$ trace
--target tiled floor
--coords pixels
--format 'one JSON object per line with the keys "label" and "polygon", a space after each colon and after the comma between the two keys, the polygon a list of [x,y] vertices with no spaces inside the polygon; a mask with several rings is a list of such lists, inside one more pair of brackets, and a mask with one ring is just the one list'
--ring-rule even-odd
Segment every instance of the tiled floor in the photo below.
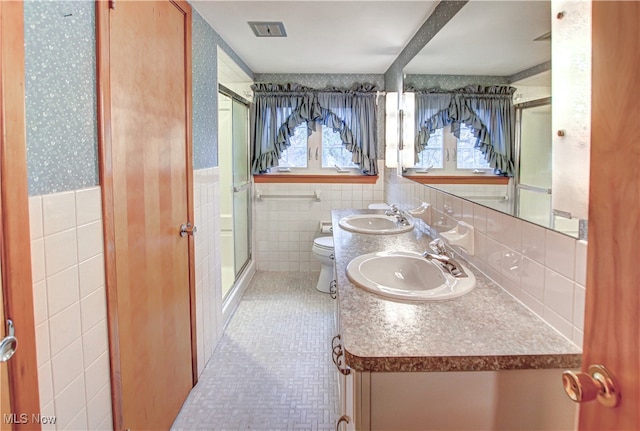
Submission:
{"label": "tiled floor", "polygon": [[334,302],[329,296],[315,290],[318,272],[258,272],[254,277],[213,356],[187,400],[173,426],[173,430],[314,430],[335,429],[337,417],[337,373],[331,359],[330,344],[334,331]]}

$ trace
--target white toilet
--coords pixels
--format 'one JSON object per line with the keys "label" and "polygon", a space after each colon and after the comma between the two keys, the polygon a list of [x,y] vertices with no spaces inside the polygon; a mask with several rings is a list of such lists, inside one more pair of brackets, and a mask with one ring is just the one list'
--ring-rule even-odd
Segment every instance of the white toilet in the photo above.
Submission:
{"label": "white toilet", "polygon": [[323,236],[314,239],[312,250],[314,257],[320,262],[321,266],[320,274],[316,288],[323,293],[330,293],[330,284],[334,277],[333,265],[334,257],[334,244],[332,236]]}
{"label": "white toilet", "polygon": [[372,203],[368,205],[368,209],[382,209],[386,210],[390,208],[388,204],[384,203]]}

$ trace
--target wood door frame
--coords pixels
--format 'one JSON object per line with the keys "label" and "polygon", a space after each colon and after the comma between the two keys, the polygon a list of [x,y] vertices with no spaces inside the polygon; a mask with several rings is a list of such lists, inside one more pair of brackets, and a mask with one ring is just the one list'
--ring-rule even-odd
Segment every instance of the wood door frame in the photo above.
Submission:
{"label": "wood door frame", "polygon": [[640,61],[640,30],[638,26],[640,3],[631,1],[593,1],[592,6],[592,80],[589,221],[583,364],[583,372],[592,364],[603,364],[619,379],[620,405],[614,409],[605,407],[596,402],[580,404],[579,430],[631,430],[640,428],[640,365],[640,340],[637,320],[640,307],[640,295],[637,289],[640,273],[637,258],[640,247],[637,241],[637,230],[640,225],[637,216],[640,205],[640,190],[638,170],[640,133],[637,123],[640,112],[640,79],[637,72]]}
{"label": "wood door frame", "polygon": [[[115,251],[115,238],[112,151],[111,118],[110,45],[110,0],[97,0],[96,5],[96,37],[98,140],[99,174],[102,193],[103,230],[105,249],[105,277],[107,300],[107,313],[109,342],[111,393],[113,425],[116,430],[123,430],[124,422],[122,403],[122,392],[118,321],[117,274]],[[191,6],[184,0],[170,0],[185,16],[185,93],[186,135],[187,213],[189,221],[194,221],[192,127],[192,19]],[[188,236],[191,345],[192,369],[192,384],[196,384],[198,379],[197,352],[195,275],[195,244],[193,236]]]}
{"label": "wood door frame", "polygon": [[[0,235],[2,269],[2,285],[4,300],[5,317],[13,320],[19,342],[18,350],[8,363],[10,399],[13,413],[27,413],[30,419],[32,413],[40,413],[40,406],[36,349],[31,260],[26,151],[24,49],[24,15],[22,2],[0,2],[0,98],[2,105],[0,111],[1,134],[0,145]],[[40,429],[40,425],[29,423],[30,429]]]}

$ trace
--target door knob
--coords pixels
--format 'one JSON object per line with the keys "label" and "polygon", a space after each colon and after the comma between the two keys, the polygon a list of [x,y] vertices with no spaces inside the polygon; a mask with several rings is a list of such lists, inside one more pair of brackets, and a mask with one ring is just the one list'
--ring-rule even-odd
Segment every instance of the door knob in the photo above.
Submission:
{"label": "door knob", "polygon": [[188,222],[189,223],[183,224],[180,227],[180,236],[182,237],[186,237],[184,236],[189,235],[194,236],[197,231],[197,227]]}
{"label": "door knob", "polygon": [[0,342],[0,362],[5,362],[9,360],[14,354],[17,348],[18,343],[15,334],[15,329],[12,320],[8,319],[7,322],[7,336],[3,338]]}
{"label": "door knob", "polygon": [[564,371],[562,376],[564,389],[571,400],[578,403],[582,403],[592,401],[596,399],[603,405],[607,407],[616,407],[620,401],[620,395],[617,382],[611,372],[601,365],[591,365],[586,373],[582,372]]}

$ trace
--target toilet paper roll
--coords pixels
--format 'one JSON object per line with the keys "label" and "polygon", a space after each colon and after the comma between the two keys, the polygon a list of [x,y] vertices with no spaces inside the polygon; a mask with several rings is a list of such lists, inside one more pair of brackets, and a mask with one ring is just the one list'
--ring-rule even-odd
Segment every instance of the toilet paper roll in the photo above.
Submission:
{"label": "toilet paper roll", "polygon": [[322,226],[321,224],[321,230],[320,228],[321,233],[326,234],[332,234],[332,227],[331,225],[327,225],[323,224]]}

